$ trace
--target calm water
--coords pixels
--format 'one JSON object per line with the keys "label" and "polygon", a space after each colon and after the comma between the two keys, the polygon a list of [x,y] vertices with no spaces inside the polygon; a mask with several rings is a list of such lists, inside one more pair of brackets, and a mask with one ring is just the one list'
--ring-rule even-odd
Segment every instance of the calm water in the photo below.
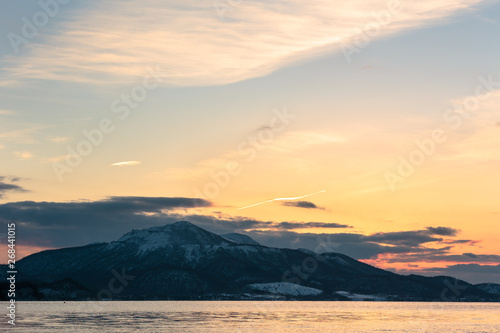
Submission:
{"label": "calm water", "polygon": [[[18,302],[17,323],[14,328],[5,325],[5,314],[0,325],[0,330],[12,332],[194,332],[270,332],[274,333],[287,332],[440,332],[500,332],[500,303],[407,303],[385,302],[285,302],[215,301],[203,302],[161,301],[149,302]],[[8,303],[2,302],[2,309]]]}

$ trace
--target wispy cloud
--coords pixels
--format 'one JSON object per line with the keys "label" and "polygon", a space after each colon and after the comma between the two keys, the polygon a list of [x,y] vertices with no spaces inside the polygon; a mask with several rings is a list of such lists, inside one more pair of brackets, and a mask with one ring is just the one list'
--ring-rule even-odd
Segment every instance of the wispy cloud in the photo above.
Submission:
{"label": "wispy cloud", "polygon": [[17,114],[13,111],[9,110],[0,110],[0,115],[12,115]]}
{"label": "wispy cloud", "polygon": [[[446,146],[437,158],[441,160],[448,161],[452,163],[473,163],[499,161],[497,138],[498,138],[498,123],[500,103],[500,90],[496,90],[480,96],[479,107],[460,122],[456,132],[450,135],[450,139],[446,142]],[[473,96],[469,96],[459,100],[451,102],[458,104],[467,98],[473,98]],[[465,132],[468,135],[457,135]]]}
{"label": "wispy cloud", "polygon": [[478,19],[482,21],[490,24],[495,26],[499,26],[500,24],[499,22],[495,20],[484,15],[483,15],[476,13],[474,16]]}
{"label": "wispy cloud", "polygon": [[120,166],[118,167],[126,166],[130,166],[139,165],[142,163],[139,161],[125,161],[123,162],[119,162],[111,164],[111,166]]}
{"label": "wispy cloud", "polygon": [[338,144],[346,142],[347,138],[337,133],[324,131],[293,131],[285,134],[269,145],[269,149],[280,152],[291,152],[312,146],[327,144]]}
{"label": "wispy cloud", "polygon": [[36,126],[34,127],[2,132],[0,132],[0,139],[11,142],[21,144],[36,144],[39,142],[33,138],[34,134],[38,132],[43,126]]}
{"label": "wispy cloud", "polygon": [[68,141],[70,139],[67,137],[47,137],[47,141],[54,143],[63,143]]}
{"label": "wispy cloud", "polygon": [[[104,2],[91,1],[85,6],[75,6],[70,15],[72,19],[54,22],[55,27],[46,34],[42,44],[32,40],[26,47],[29,51],[26,56],[13,56],[9,58],[0,84],[16,84],[18,78],[60,80],[75,82],[87,82],[95,84],[124,83],[144,75],[146,65],[152,64],[159,65],[166,73],[164,82],[169,84],[184,85],[224,84],[264,75],[298,60],[337,50],[342,42],[351,40],[367,23],[374,22],[373,14],[382,10],[387,10],[388,0],[344,0],[332,2],[327,0],[309,1],[294,0],[266,2],[245,1],[233,11],[226,13],[226,20],[220,20],[212,1],[202,2],[191,0],[147,0],[139,2],[111,0]],[[417,2],[403,2],[401,11],[394,15],[392,22],[382,28],[378,37],[396,33],[409,28],[431,24],[480,2],[479,0],[424,0]]]}
{"label": "wispy cloud", "polygon": [[14,154],[18,157],[25,160],[31,159],[36,156],[31,152],[25,151],[15,151]]}
{"label": "wispy cloud", "polygon": [[[271,142],[265,145],[265,150],[269,154],[282,156],[286,154],[300,152],[300,150],[317,145],[330,144],[340,144],[346,142],[348,139],[337,133],[326,131],[305,131],[294,131],[281,134]],[[196,165],[189,167],[178,167],[170,168],[164,172],[154,174],[155,177],[162,176],[174,180],[181,181],[192,180],[206,177],[209,172],[225,167],[226,163],[231,160],[244,160],[240,151],[238,149],[231,150],[219,156],[199,161]],[[300,157],[289,157],[291,160],[289,164],[299,167],[307,168],[311,161]]]}
{"label": "wispy cloud", "polygon": [[60,162],[70,157],[72,155],[62,155],[58,156],[49,158],[46,158],[42,161],[45,163],[53,163]]}
{"label": "wispy cloud", "polygon": [[297,200],[301,199],[315,195],[326,192],[326,190],[323,190],[309,194],[297,197],[293,197],[277,198],[272,199],[264,201],[254,204],[239,208],[241,211],[241,209],[245,209],[272,202],[277,201],[286,201]]}

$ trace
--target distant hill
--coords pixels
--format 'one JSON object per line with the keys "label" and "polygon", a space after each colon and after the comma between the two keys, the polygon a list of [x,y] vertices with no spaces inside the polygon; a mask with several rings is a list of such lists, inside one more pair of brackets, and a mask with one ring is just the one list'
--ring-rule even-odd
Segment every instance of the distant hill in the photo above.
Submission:
{"label": "distant hill", "polygon": [[480,284],[476,284],[475,287],[482,290],[487,292],[491,294],[498,295],[500,296],[500,284],[492,283],[484,283]]}
{"label": "distant hill", "polygon": [[[96,243],[85,246],[44,251],[29,256],[17,262],[18,278],[20,297],[27,299],[53,300],[96,299],[294,299],[323,300],[375,299],[379,300],[498,301],[500,297],[484,289],[450,277],[401,276],[366,264],[339,253],[315,253],[311,251],[264,247],[247,236],[239,234],[216,235],[185,221],[167,225],[131,231],[112,243]],[[1,279],[5,281],[6,266],[2,265]],[[4,297],[7,283],[0,285]]]}
{"label": "distant hill", "polygon": [[260,243],[259,243],[250,237],[250,236],[237,233],[228,233],[230,234],[226,234],[220,235],[223,237],[239,244],[256,245],[260,245]]}

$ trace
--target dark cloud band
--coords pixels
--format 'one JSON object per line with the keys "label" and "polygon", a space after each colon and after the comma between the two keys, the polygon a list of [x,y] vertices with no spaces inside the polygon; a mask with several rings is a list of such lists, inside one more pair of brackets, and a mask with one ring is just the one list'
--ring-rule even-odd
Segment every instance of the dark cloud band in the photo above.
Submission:
{"label": "dark cloud band", "polygon": [[282,203],[283,206],[294,207],[310,209],[325,209],[322,207],[320,207],[313,203],[314,202],[304,201],[286,201]]}
{"label": "dark cloud band", "polygon": [[13,182],[20,180],[17,178],[0,176],[0,198],[3,198],[7,192],[27,192],[27,190],[22,187],[18,185],[4,182],[4,180],[7,180]]}

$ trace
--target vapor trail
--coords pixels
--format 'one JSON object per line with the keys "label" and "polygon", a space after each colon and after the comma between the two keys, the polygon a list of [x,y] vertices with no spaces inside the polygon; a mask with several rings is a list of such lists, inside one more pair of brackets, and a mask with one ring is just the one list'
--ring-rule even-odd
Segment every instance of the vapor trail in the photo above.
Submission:
{"label": "vapor trail", "polygon": [[323,191],[316,192],[302,196],[297,197],[285,198],[278,198],[272,199],[254,204],[247,206],[239,208],[239,210],[248,208],[275,201],[281,201],[288,200],[286,201],[296,200],[304,198],[315,195],[321,193],[326,192],[326,190],[321,190]]}

